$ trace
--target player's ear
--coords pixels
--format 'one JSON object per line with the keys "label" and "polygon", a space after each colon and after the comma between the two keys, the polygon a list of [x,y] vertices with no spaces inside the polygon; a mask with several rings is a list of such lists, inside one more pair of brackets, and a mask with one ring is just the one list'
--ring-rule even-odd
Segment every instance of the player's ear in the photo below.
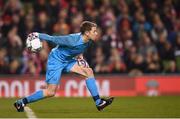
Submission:
{"label": "player's ear", "polygon": [[89,36],[89,31],[85,31],[85,35],[88,36]]}

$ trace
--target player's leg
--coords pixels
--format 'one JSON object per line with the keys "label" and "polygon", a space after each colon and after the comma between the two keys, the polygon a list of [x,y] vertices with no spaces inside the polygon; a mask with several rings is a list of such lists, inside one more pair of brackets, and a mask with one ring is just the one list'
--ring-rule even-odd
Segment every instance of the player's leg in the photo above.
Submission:
{"label": "player's leg", "polygon": [[92,96],[97,106],[100,102],[101,102],[101,101],[98,90],[96,84],[96,80],[95,80],[93,72],[91,68],[83,68],[77,64],[76,64],[69,70],[72,72],[82,75],[86,80],[86,85]]}
{"label": "player's leg", "polygon": [[53,97],[55,94],[58,86],[53,84],[48,84],[46,88],[42,90],[37,91],[30,95],[22,99],[18,100],[14,103],[14,105],[16,108],[18,112],[23,112],[24,110],[24,106],[30,103],[35,102],[48,97]]}
{"label": "player's leg", "polygon": [[89,66],[85,60],[82,62],[74,62],[70,63],[68,67],[65,68],[69,69],[70,72],[73,72],[85,77],[86,81],[86,85],[92,96],[95,102],[98,109],[99,110],[101,110],[108,105],[112,103],[113,99],[114,98],[106,99],[101,99],[99,95],[98,88],[97,90],[96,82],[93,71]]}
{"label": "player's leg", "polygon": [[36,92],[31,95],[24,98],[22,99],[25,101],[22,101],[26,104],[25,105],[29,103],[35,102],[44,98],[51,97],[53,97],[55,95],[58,85],[54,84],[47,84],[47,87],[44,89],[40,90]]}
{"label": "player's leg", "polygon": [[30,95],[22,99],[17,100],[14,104],[14,105],[19,112],[24,111],[24,106],[30,103],[38,101],[45,98],[54,96],[56,92],[59,82],[62,70],[64,66],[57,63],[54,63],[56,65],[52,65],[52,62],[47,64],[51,64],[51,65],[47,65],[46,80],[47,85],[45,89],[37,91]]}

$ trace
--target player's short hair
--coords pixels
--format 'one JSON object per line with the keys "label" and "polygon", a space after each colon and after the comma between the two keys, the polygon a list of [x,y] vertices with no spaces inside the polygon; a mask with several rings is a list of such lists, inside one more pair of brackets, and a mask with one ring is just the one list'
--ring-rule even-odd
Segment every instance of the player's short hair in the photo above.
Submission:
{"label": "player's short hair", "polygon": [[85,21],[81,23],[80,27],[80,31],[83,35],[86,31],[90,31],[92,27],[97,27],[97,24],[89,21]]}

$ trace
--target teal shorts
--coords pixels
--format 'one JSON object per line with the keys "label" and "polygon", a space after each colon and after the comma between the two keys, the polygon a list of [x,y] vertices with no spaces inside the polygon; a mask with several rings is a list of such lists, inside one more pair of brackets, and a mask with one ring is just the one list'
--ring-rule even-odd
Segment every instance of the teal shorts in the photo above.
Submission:
{"label": "teal shorts", "polygon": [[48,59],[47,65],[46,78],[46,83],[49,84],[53,84],[58,85],[60,81],[62,73],[65,72],[70,72],[71,69],[77,61],[74,59],[73,59],[69,61],[64,62],[63,60],[63,62],[56,60]]}

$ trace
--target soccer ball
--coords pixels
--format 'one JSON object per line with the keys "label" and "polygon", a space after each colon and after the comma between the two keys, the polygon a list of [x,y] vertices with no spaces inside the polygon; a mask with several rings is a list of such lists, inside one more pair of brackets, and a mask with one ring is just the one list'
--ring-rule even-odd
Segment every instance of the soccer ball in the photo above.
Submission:
{"label": "soccer ball", "polygon": [[35,37],[28,37],[26,41],[26,45],[27,47],[30,51],[35,53],[41,50],[42,48],[42,43],[39,38]]}

